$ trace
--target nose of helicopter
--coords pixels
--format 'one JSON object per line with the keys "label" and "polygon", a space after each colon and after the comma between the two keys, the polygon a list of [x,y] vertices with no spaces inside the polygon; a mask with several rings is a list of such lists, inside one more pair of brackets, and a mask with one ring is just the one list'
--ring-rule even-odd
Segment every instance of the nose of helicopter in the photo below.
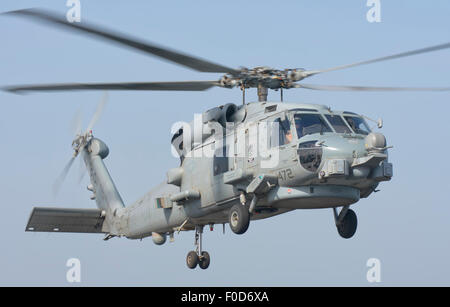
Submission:
{"label": "nose of helicopter", "polygon": [[392,164],[387,162],[388,156],[385,135],[372,132],[366,136],[349,136],[345,135],[333,136],[317,141],[316,146],[321,146],[322,156],[322,163],[319,171],[319,179],[328,179],[333,180],[337,183],[345,181],[369,179],[378,181],[389,180],[392,175]]}

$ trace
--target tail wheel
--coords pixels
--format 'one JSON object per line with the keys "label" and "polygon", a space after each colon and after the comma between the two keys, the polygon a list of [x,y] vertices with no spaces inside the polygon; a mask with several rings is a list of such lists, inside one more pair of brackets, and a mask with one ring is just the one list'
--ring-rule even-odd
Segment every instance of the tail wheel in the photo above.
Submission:
{"label": "tail wheel", "polygon": [[340,236],[346,239],[352,238],[355,233],[357,228],[357,218],[356,214],[353,210],[349,209],[348,210],[345,216],[339,225],[337,225],[337,229]]}
{"label": "tail wheel", "polygon": [[210,263],[210,256],[208,252],[204,251],[203,251],[199,260],[199,267],[202,269],[207,269],[209,267]]}
{"label": "tail wheel", "polygon": [[191,269],[197,268],[196,267],[199,262],[199,259],[195,251],[190,251],[187,256],[186,260],[187,266]]}
{"label": "tail wheel", "polygon": [[236,204],[230,209],[229,216],[229,221],[230,227],[233,232],[237,234],[242,234],[246,232],[249,226],[250,219],[250,215],[247,207],[241,204]]}

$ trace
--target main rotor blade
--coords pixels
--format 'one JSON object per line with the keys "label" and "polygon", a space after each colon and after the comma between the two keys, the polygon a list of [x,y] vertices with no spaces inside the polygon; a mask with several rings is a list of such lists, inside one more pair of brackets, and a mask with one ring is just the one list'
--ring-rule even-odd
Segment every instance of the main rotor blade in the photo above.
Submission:
{"label": "main rotor blade", "polygon": [[3,13],[13,15],[29,18],[59,26],[66,29],[76,31],[94,36],[125,46],[133,48],[164,59],[196,70],[202,72],[228,73],[237,74],[237,70],[213,63],[206,60],[178,52],[149,42],[145,42],[141,40],[103,28],[89,24],[84,21],[81,23],[69,23],[66,19],[61,17],[55,13],[46,10],[38,9],[25,9]]}
{"label": "main rotor blade", "polygon": [[32,91],[58,91],[81,90],[142,90],[165,91],[201,91],[206,90],[214,86],[220,86],[217,81],[184,81],[180,82],[142,82],[120,83],[78,83],[56,84],[27,85],[23,85],[4,87],[3,90],[16,93]]}
{"label": "main rotor blade", "polygon": [[410,51],[405,52],[388,56],[386,56],[369,60],[357,62],[355,63],[339,66],[321,70],[316,70],[304,71],[304,74],[309,77],[310,76],[321,73],[333,71],[364,65],[378,62],[395,59],[419,54],[431,52],[440,50],[450,48],[450,43],[441,44],[429,47]]}
{"label": "main rotor blade", "polygon": [[108,93],[106,92],[105,91],[102,97],[102,98],[97,106],[96,112],[94,114],[86,130],[87,132],[91,131],[93,127],[100,117],[106,104],[108,97]]}
{"label": "main rotor blade", "polygon": [[319,85],[305,84],[295,84],[294,88],[300,88],[316,90],[333,91],[438,91],[450,91],[450,87],[436,87],[432,88],[426,87],[382,87],[360,86],[355,86],[345,85],[341,86],[327,85]]}

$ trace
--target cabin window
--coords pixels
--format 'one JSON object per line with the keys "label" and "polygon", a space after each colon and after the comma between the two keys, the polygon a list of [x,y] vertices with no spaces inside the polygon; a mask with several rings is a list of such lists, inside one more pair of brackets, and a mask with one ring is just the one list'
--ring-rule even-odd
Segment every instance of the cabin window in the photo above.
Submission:
{"label": "cabin window", "polygon": [[227,172],[229,169],[228,147],[223,147],[215,151],[213,162],[213,172],[214,176]]}
{"label": "cabin window", "polygon": [[321,115],[317,114],[295,114],[294,118],[298,137],[299,139],[304,136],[311,134],[328,132],[332,132],[331,128],[330,128]]}
{"label": "cabin window", "polygon": [[371,132],[370,129],[364,119],[360,117],[350,116],[344,116],[345,119],[353,131],[357,134],[367,135]]}
{"label": "cabin window", "polygon": [[337,133],[351,133],[351,131],[345,123],[341,117],[342,116],[336,115],[326,115],[326,117],[328,121],[332,126]]}

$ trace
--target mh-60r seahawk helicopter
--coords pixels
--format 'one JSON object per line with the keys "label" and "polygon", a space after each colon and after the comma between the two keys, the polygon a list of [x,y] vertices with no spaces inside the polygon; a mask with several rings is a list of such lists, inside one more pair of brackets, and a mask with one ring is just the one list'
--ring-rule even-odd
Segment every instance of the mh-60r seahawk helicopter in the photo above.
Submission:
{"label": "mh-60r seahawk helicopter", "polygon": [[[449,48],[450,43],[322,70],[287,69],[279,70],[266,67],[233,69],[88,24],[71,24],[56,14],[42,10],[31,9],[10,12],[6,14],[28,18],[107,40],[203,72],[226,73],[219,81],[159,82],[81,84],[58,84],[11,86],[3,89],[12,92],[74,90],[143,90],[200,91],[216,86],[227,88],[239,87],[243,92],[243,105],[228,104],[208,110],[197,120],[180,128],[172,137],[172,145],[180,156],[181,164],[167,172],[167,181],[154,188],[135,203],[126,208],[103,162],[110,150],[101,140],[93,137],[91,129],[102,109],[103,101],[86,132],[78,134],[73,143],[74,155],[62,175],[63,179],[76,156],[81,155],[90,175],[89,189],[99,209],[34,208],[25,231],[96,233],[106,233],[105,240],[115,237],[138,239],[151,236],[156,244],[165,244],[167,235],[173,238],[174,232],[195,230],[195,250],[188,253],[186,261],[189,268],[200,266],[204,270],[210,265],[210,255],[202,248],[203,227],[229,223],[233,233],[242,234],[248,229],[250,221],[267,218],[297,209],[333,208],[335,223],[339,234],[344,238],[351,238],[357,229],[357,218],[350,206],[375,191],[380,182],[390,180],[393,174],[392,164],[388,162],[388,146],[383,134],[371,131],[363,116],[350,112],[335,111],[322,105],[267,102],[268,89],[280,90],[282,99],[283,89],[300,88],[318,90],[383,91],[448,91],[450,88],[417,88],[310,85],[296,82],[321,73]],[[258,88],[258,102],[245,103],[246,88]],[[266,146],[261,147],[253,140],[258,140]],[[204,155],[205,150],[212,154]]]}

